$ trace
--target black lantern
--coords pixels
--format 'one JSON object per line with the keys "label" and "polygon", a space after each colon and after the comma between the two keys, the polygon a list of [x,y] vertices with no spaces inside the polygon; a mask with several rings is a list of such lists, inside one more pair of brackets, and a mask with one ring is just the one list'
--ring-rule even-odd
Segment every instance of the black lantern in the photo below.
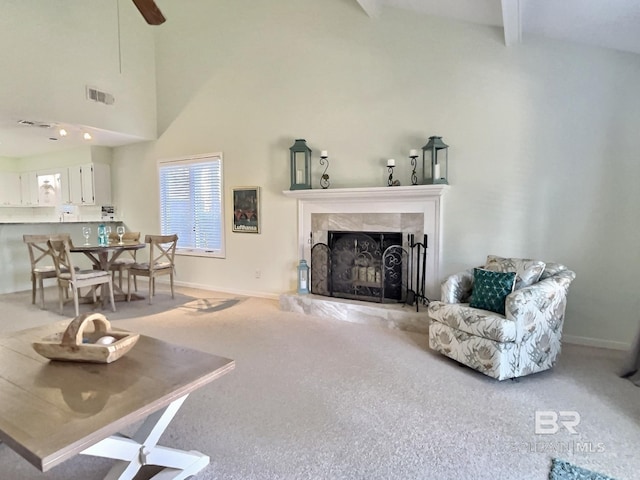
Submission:
{"label": "black lantern", "polygon": [[290,157],[291,183],[290,190],[311,189],[311,150],[306,144],[305,139],[296,139],[294,143],[290,148]]}
{"label": "black lantern", "polygon": [[442,141],[442,137],[436,136],[430,136],[426,145],[422,147],[423,155],[423,184],[447,184],[448,172],[448,150],[449,146]]}

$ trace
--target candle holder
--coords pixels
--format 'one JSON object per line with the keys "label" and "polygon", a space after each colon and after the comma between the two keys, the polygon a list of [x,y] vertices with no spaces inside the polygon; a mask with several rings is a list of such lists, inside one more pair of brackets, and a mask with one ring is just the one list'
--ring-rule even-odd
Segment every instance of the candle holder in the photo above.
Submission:
{"label": "candle holder", "polygon": [[327,173],[329,166],[328,156],[326,152],[323,151],[320,158],[320,165],[323,166],[326,162],[326,166],[320,179],[320,185],[322,189],[327,189],[330,185],[329,176]]}
{"label": "candle holder", "polygon": [[417,185],[418,181],[416,170],[417,160],[418,156],[417,153],[413,152],[410,156],[412,169],[411,178],[411,184],[413,185]]}
{"label": "candle holder", "polygon": [[394,185],[393,176],[393,172],[394,166],[390,165],[388,165],[387,168],[389,173],[388,182],[388,186],[390,186],[390,187]]}

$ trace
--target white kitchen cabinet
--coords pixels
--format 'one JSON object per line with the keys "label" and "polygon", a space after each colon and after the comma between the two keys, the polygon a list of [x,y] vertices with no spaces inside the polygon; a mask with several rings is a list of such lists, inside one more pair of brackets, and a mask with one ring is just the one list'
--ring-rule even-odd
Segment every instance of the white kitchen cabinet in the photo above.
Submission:
{"label": "white kitchen cabinet", "polygon": [[109,165],[100,163],[88,163],[71,167],[55,168],[19,173],[13,172],[0,172],[0,207],[20,206],[43,207],[56,207],[64,204],[85,205],[111,205],[111,178]]}
{"label": "white kitchen cabinet", "polygon": [[110,169],[109,165],[104,164],[95,163],[68,167],[69,193],[69,202],[78,205],[111,205],[111,192]]}
{"label": "white kitchen cabinet", "polygon": [[20,176],[18,173],[10,172],[0,172],[0,206],[13,206],[20,205]]}
{"label": "white kitchen cabinet", "polygon": [[37,172],[24,172],[20,174],[20,191],[21,205],[26,206],[37,206],[38,193]]}
{"label": "white kitchen cabinet", "polygon": [[74,166],[68,168],[68,177],[69,183],[68,187],[69,191],[69,203],[76,205],[81,205],[84,203],[82,193],[83,193],[82,186],[82,166]]}

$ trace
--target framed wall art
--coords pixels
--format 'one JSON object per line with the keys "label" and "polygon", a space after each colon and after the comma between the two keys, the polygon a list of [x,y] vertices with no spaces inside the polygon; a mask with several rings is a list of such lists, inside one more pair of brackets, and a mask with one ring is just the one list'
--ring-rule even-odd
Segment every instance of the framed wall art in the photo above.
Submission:
{"label": "framed wall art", "polygon": [[242,233],[260,233],[260,187],[236,187],[232,189],[233,193],[233,218],[232,231]]}

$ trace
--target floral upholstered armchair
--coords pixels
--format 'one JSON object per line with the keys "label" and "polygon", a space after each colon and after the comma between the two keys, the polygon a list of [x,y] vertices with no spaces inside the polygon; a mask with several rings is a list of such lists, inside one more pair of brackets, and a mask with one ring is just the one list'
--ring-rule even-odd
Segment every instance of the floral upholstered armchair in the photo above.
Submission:
{"label": "floral upholstered armchair", "polygon": [[576,274],[563,265],[527,259],[507,258],[489,255],[486,265],[449,276],[442,284],[442,300],[431,302],[427,310],[430,318],[429,335],[429,344],[431,348],[461,363],[499,380],[518,377],[549,369],[553,366],[561,349],[561,339],[568,289]]}

